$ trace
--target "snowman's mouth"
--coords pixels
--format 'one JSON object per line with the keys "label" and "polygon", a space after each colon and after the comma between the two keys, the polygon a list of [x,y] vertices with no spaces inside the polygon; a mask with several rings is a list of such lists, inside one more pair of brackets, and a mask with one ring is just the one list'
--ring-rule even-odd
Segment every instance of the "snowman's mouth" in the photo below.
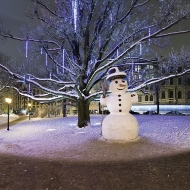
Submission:
{"label": "snowman's mouth", "polygon": [[117,90],[124,90],[125,88],[125,87],[121,89],[117,88]]}

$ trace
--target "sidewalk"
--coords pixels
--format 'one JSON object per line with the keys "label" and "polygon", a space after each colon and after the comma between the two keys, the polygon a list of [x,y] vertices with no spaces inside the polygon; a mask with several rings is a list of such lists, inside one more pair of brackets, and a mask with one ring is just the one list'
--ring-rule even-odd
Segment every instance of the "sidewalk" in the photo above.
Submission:
{"label": "sidewalk", "polygon": [[[6,115],[4,114],[2,115],[0,115],[0,125],[4,123],[7,123],[8,117],[7,113]],[[14,114],[10,114],[9,116],[9,120],[10,122],[19,118],[19,116]]]}

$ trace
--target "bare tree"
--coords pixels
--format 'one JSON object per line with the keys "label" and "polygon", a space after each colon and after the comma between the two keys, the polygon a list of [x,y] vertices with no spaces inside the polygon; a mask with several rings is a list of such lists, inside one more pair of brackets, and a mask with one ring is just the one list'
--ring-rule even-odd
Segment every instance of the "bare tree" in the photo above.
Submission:
{"label": "bare tree", "polygon": [[[33,0],[34,4],[34,8],[26,12],[27,16],[31,18],[31,22],[28,28],[22,28],[20,36],[15,36],[2,24],[0,28],[0,35],[4,38],[10,38],[14,40],[25,41],[26,43],[25,55],[26,59],[21,63],[7,66],[1,65],[0,66],[16,78],[35,86],[44,91],[44,95],[40,97],[29,93],[25,93],[16,88],[21,95],[27,96],[35,100],[47,102],[67,98],[77,102],[78,108],[78,126],[81,127],[87,126],[90,121],[89,110],[89,104],[100,92],[91,94],[90,92],[94,85],[98,83],[105,76],[107,69],[114,65],[120,66],[127,70],[129,79],[133,71],[133,64],[149,64],[166,67],[169,65],[158,61],[158,57],[154,51],[155,47],[163,47],[168,44],[168,36],[183,34],[190,32],[188,28],[182,27],[183,20],[189,19],[190,9],[190,5],[187,1],[177,0],[167,0],[163,1],[151,0],[86,0],[56,0],[52,3],[44,0]],[[162,81],[174,76],[169,73],[155,77],[150,74],[150,69],[144,68],[141,72],[142,77],[138,80],[130,81],[131,91],[141,89],[147,85]],[[181,75],[189,71],[189,67],[185,67],[186,69],[174,75]],[[41,52],[44,56],[43,60],[40,54]]]}
{"label": "bare tree", "polygon": [[[0,68],[0,90],[2,94],[4,90],[9,87],[12,86],[12,85],[14,81],[14,77],[10,75],[10,73],[3,69],[3,66]],[[10,59],[11,58],[7,56],[1,52],[0,53],[0,64],[2,65],[7,65],[9,63]]]}

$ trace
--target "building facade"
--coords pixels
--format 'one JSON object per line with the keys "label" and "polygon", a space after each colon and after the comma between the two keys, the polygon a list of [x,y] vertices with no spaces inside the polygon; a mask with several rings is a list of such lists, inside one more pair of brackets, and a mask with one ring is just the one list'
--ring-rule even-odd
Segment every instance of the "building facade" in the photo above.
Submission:
{"label": "building facade", "polygon": [[165,105],[189,105],[190,103],[190,74],[186,74],[186,75],[179,77],[172,78],[165,81],[159,84],[158,85],[156,89],[154,86],[155,85],[146,87],[147,94],[141,93],[143,92],[138,92],[139,100],[138,104],[156,104],[157,98],[156,100],[156,95],[158,92],[159,99],[158,99],[160,104]]}

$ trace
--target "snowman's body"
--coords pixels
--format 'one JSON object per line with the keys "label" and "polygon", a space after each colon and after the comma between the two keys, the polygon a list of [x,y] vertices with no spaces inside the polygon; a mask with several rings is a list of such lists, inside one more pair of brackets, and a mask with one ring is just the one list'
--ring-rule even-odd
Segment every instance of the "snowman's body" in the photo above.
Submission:
{"label": "snowman's body", "polygon": [[126,92],[127,88],[128,88],[127,83],[125,80],[121,79],[115,79],[111,81],[110,86],[111,93],[108,97],[102,98],[104,97],[101,97],[100,102],[103,106],[105,104],[110,112],[110,114],[104,118],[102,125],[102,134],[104,138],[108,140],[123,141],[129,141],[134,139],[138,137],[138,132],[139,130],[138,123],[135,117],[128,112],[132,109],[131,108],[132,104],[138,102],[138,97],[136,93],[131,94],[130,92]]}
{"label": "snowman's body", "polygon": [[130,110],[132,105],[131,97],[131,93],[127,93],[128,92],[124,93],[112,93],[107,97],[106,98],[106,104],[108,109],[111,113],[112,114],[119,114],[117,113],[121,114],[124,114],[129,113]]}

